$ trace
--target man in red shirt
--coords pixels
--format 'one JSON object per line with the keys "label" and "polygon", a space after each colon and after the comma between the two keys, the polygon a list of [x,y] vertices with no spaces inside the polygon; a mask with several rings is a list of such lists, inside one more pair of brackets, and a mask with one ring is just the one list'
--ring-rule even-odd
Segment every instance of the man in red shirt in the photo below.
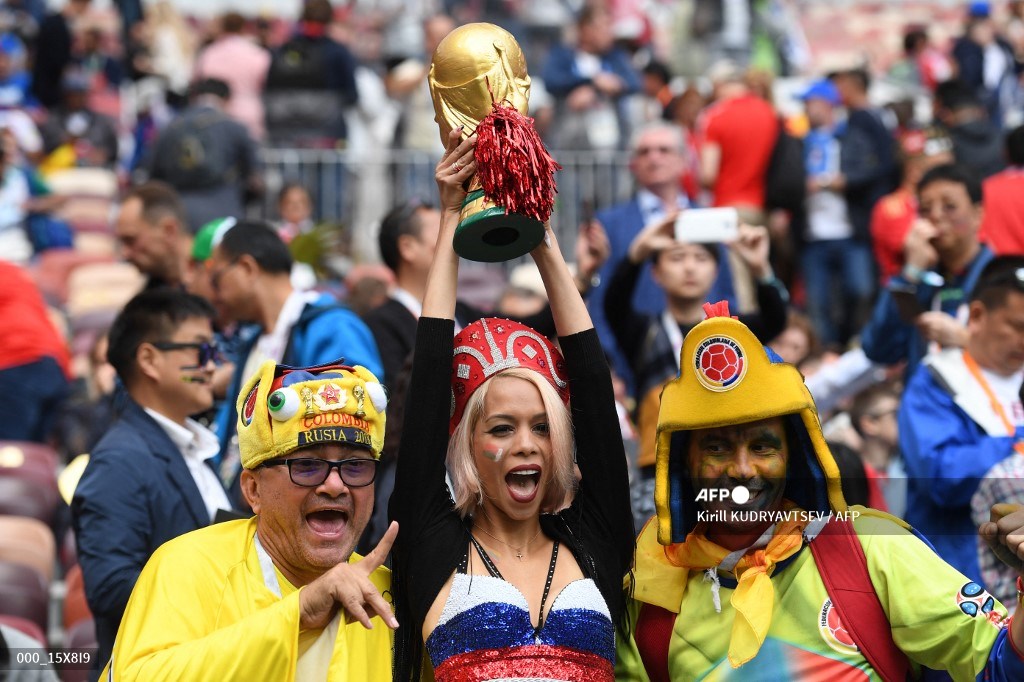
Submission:
{"label": "man in red shirt", "polygon": [[983,182],[983,206],[984,214],[980,236],[981,241],[987,243],[997,255],[1012,254],[1024,254],[1024,126],[1020,126],[1009,133],[1005,141],[1005,150],[1009,167],[1003,171],[991,176]]}
{"label": "man in red shirt", "polygon": [[69,355],[66,343],[52,323],[42,297],[34,282],[20,266],[0,260],[0,317],[4,322],[0,327],[0,393],[10,397],[0,422],[0,440],[45,442],[57,415],[57,409],[68,393]]}
{"label": "man in red shirt", "polygon": [[[733,207],[738,210],[741,221],[755,225],[765,225],[765,174],[779,130],[778,117],[771,104],[753,94],[743,79],[743,75],[737,66],[730,62],[722,62],[712,67],[709,75],[714,87],[714,102],[704,113],[699,123],[701,184],[712,191],[712,205],[716,207]],[[737,289],[737,301],[742,312],[757,309],[754,293],[746,283],[750,279],[742,262],[730,256],[730,266]]]}
{"label": "man in red shirt", "polygon": [[721,63],[713,67],[709,75],[714,85],[714,102],[705,112],[700,124],[701,150],[701,183],[712,191],[714,207],[726,206],[739,208],[743,221],[753,224],[764,224],[765,174],[778,132],[779,125],[776,113],[771,104],[753,94],[743,80],[742,73],[732,63]]}

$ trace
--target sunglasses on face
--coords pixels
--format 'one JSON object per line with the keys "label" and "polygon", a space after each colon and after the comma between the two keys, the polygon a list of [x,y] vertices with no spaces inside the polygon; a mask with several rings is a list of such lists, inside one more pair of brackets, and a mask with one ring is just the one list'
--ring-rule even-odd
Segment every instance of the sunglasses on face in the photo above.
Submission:
{"label": "sunglasses on face", "polygon": [[318,487],[326,481],[332,469],[336,468],[344,484],[348,487],[364,487],[373,483],[375,476],[378,461],[374,459],[365,459],[357,458],[338,461],[333,461],[317,458],[296,458],[285,460],[271,460],[264,463],[260,467],[268,467],[287,466],[292,483],[302,487]]}
{"label": "sunglasses on face", "polygon": [[219,349],[216,343],[212,341],[206,342],[178,342],[162,341],[151,344],[157,349],[163,351],[193,349],[198,351],[198,358],[197,367],[205,367],[211,362],[216,362],[220,358]]}

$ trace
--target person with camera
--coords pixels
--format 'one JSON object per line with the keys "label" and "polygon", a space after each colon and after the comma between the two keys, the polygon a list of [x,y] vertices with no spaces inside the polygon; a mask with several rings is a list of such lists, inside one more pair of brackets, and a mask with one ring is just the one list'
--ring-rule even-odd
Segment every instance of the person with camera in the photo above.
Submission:
{"label": "person with camera", "polygon": [[[633,489],[634,514],[639,528],[654,512],[653,502],[655,433],[661,390],[665,383],[679,375],[679,355],[685,335],[704,318],[703,305],[718,277],[721,252],[718,244],[677,241],[673,233],[677,214],[673,213],[643,229],[630,244],[627,256],[614,271],[604,301],[604,313],[618,346],[629,360],[635,381],[636,423],[640,442],[637,463],[640,472]],[[748,268],[754,280],[759,312],[739,316],[764,344],[781,333],[786,324],[788,295],[784,286],[774,277],[769,261],[769,237],[765,227],[740,225],[738,238],[727,246]],[[631,302],[643,268],[649,262],[654,283],[664,292],[666,305],[659,314],[646,314],[633,308]]]}

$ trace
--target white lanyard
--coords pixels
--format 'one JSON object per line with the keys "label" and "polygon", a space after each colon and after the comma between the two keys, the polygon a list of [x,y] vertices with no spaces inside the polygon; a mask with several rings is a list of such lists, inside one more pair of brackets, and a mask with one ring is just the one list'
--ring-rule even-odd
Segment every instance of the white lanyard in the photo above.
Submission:
{"label": "white lanyard", "polygon": [[279,582],[272,559],[262,545],[257,534],[254,537],[255,548],[266,587],[278,598],[282,596]]}
{"label": "white lanyard", "polygon": [[680,368],[680,356],[683,344],[683,335],[678,324],[667,309],[662,314],[662,324],[668,337],[671,346],[673,350],[673,355],[678,371]]}

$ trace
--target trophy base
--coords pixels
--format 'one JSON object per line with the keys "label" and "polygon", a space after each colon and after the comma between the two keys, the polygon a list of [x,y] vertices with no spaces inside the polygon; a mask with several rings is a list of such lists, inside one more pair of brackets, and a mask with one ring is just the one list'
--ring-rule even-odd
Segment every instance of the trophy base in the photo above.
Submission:
{"label": "trophy base", "polygon": [[454,250],[464,259],[480,262],[502,262],[523,256],[543,242],[545,229],[544,223],[528,216],[512,213],[506,213],[503,207],[498,206],[484,196],[483,190],[478,190],[469,193],[463,203],[460,223],[457,227],[453,243]]}

